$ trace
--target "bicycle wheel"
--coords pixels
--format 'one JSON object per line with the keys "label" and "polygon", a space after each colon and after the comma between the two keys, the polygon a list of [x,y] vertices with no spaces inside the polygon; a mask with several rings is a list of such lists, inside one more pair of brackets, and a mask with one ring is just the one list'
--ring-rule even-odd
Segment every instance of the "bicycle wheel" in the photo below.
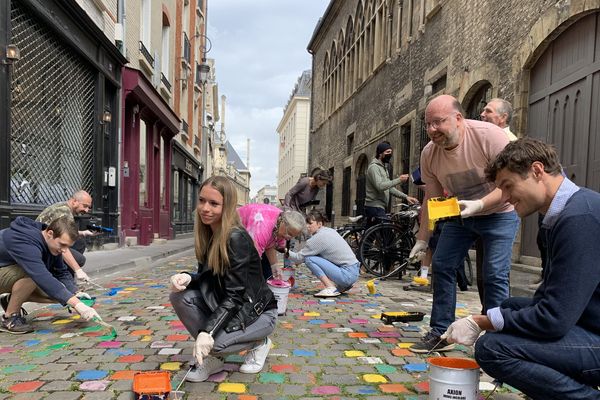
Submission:
{"label": "bicycle wheel", "polygon": [[467,282],[469,286],[473,286],[473,272],[471,260],[469,255],[468,253],[464,260],[464,265],[465,275]]}
{"label": "bicycle wheel", "polygon": [[359,253],[359,249],[360,241],[364,230],[362,227],[358,227],[347,230],[341,235],[343,239],[347,242],[350,247],[359,260],[360,261]]}
{"label": "bicycle wheel", "polygon": [[[405,263],[414,244],[414,237],[409,233],[404,231],[394,224],[379,224],[368,229],[363,235],[360,245],[360,258],[367,271],[378,277],[386,275],[403,264]],[[406,264],[404,267],[399,269],[394,275],[401,274],[406,268]]]}

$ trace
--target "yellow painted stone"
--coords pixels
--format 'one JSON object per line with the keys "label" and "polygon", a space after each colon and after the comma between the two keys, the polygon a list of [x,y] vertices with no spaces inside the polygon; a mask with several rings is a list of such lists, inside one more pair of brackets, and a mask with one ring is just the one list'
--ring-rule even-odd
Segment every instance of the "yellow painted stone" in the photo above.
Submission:
{"label": "yellow painted stone", "polygon": [[309,317],[315,317],[320,316],[320,313],[318,312],[306,312],[302,315]]}
{"label": "yellow painted stone", "polygon": [[456,316],[460,317],[464,317],[470,315],[470,313],[465,309],[456,309],[456,313],[455,311]]}
{"label": "yellow painted stone", "polygon": [[160,369],[163,370],[176,371],[180,370],[181,364],[181,362],[168,362],[161,364]]}
{"label": "yellow painted stone", "polygon": [[342,312],[345,310],[341,309],[337,308],[337,309],[332,310],[335,312]]}
{"label": "yellow painted stone", "polygon": [[377,320],[381,319],[381,314],[375,314],[371,316],[371,318],[375,319],[379,319]]}
{"label": "yellow painted stone", "polygon": [[346,357],[361,357],[365,356],[364,352],[355,350],[349,350],[351,351],[346,351],[344,352]]}
{"label": "yellow painted stone", "polygon": [[126,291],[135,291],[139,289],[134,287],[133,287],[129,287],[124,289]]}
{"label": "yellow painted stone", "polygon": [[369,383],[386,383],[388,382],[386,378],[382,375],[378,374],[366,374],[362,376],[364,380]]}
{"label": "yellow painted stone", "polygon": [[401,348],[405,348],[403,349],[409,348],[414,344],[412,343],[407,343],[401,342],[403,343],[398,343],[398,347]]}
{"label": "yellow painted stone", "polygon": [[59,320],[52,322],[52,324],[67,324],[73,322],[73,320],[69,319],[63,319]]}
{"label": "yellow painted stone", "polygon": [[218,390],[219,392],[240,393],[245,393],[246,391],[246,386],[245,384],[237,383],[222,383],[218,385]]}
{"label": "yellow painted stone", "polygon": [[152,336],[148,335],[146,335],[142,337],[140,341],[145,342],[150,341],[152,340]]}

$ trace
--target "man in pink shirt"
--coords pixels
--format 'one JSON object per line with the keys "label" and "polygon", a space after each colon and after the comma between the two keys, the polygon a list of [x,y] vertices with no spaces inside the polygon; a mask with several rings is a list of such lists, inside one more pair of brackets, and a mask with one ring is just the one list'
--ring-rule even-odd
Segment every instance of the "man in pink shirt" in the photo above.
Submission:
{"label": "man in pink shirt", "polygon": [[[462,221],[447,221],[443,224],[432,262],[433,274],[433,304],[430,323],[431,331],[418,343],[409,348],[415,353],[450,350],[454,346],[439,338],[455,319],[456,293],[456,269],[477,237],[481,237],[484,249],[483,271],[485,284],[484,309],[494,308],[509,297],[509,275],[513,242],[519,225],[519,219],[512,206],[502,198],[502,192],[485,178],[485,168],[508,143],[508,138],[502,129],[490,123],[464,119],[461,104],[453,96],[443,95],[433,99],[426,108],[425,120],[430,141],[421,152],[421,176],[426,185],[424,203],[430,198],[442,196],[445,191],[459,199]],[[428,229],[428,214],[425,206],[422,211],[420,229],[417,235],[417,241],[411,252],[411,257],[427,250],[427,242],[431,233]]]}

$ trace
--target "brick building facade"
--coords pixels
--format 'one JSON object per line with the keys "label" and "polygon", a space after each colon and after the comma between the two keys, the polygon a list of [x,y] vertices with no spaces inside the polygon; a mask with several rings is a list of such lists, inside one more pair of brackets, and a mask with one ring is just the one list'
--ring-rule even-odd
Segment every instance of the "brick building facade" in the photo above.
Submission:
{"label": "brick building facade", "polygon": [[[513,103],[516,112],[510,127],[517,136],[532,135],[556,144],[568,176],[580,185],[600,191],[600,140],[595,139],[600,117],[598,102],[600,87],[600,65],[596,59],[600,45],[598,23],[599,1],[566,1],[534,0],[528,1],[444,0],[332,0],[307,46],[313,57],[312,115],[309,160],[309,167],[321,165],[334,170],[334,189],[326,200],[337,216],[337,224],[352,213],[353,204],[360,211],[364,201],[364,173],[379,141],[388,140],[394,145],[393,175],[411,171],[418,166],[420,151],[428,140],[423,123],[424,109],[428,101],[437,94],[446,93],[456,96],[465,108],[467,117],[477,117],[482,106],[492,97],[502,97]],[[537,255],[534,221],[524,220],[515,251],[525,257]],[[417,195],[417,187],[404,188]]]}

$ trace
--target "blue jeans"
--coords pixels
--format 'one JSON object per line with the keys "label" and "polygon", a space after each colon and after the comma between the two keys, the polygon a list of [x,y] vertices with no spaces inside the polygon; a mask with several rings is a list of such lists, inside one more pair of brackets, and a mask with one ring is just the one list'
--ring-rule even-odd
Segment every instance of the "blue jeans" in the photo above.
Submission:
{"label": "blue jeans", "polygon": [[444,223],[432,261],[433,277],[433,304],[430,323],[431,331],[438,336],[444,333],[448,327],[455,319],[456,295],[456,276],[457,268],[463,266],[463,260],[475,240],[480,236],[484,250],[483,268],[484,278],[484,306],[486,310],[498,306],[509,297],[509,276],[513,243],[519,224],[519,219],[515,211],[465,218],[462,222],[452,220]]}
{"label": "blue jeans", "polygon": [[[549,400],[600,400],[600,391],[596,389],[600,382],[600,336],[575,325],[565,336],[557,340],[544,340],[537,338],[524,337],[502,332],[488,332],[477,341],[475,347],[475,358],[483,370],[491,376],[520,390],[532,399]],[[532,303],[530,298],[510,298],[502,304],[503,308],[517,309]]]}
{"label": "blue jeans", "polygon": [[304,260],[305,264],[316,277],[320,279],[321,277],[325,276],[335,283],[337,288],[342,290],[346,289],[352,285],[358,280],[360,262],[350,266],[339,266],[319,256],[307,256]]}

